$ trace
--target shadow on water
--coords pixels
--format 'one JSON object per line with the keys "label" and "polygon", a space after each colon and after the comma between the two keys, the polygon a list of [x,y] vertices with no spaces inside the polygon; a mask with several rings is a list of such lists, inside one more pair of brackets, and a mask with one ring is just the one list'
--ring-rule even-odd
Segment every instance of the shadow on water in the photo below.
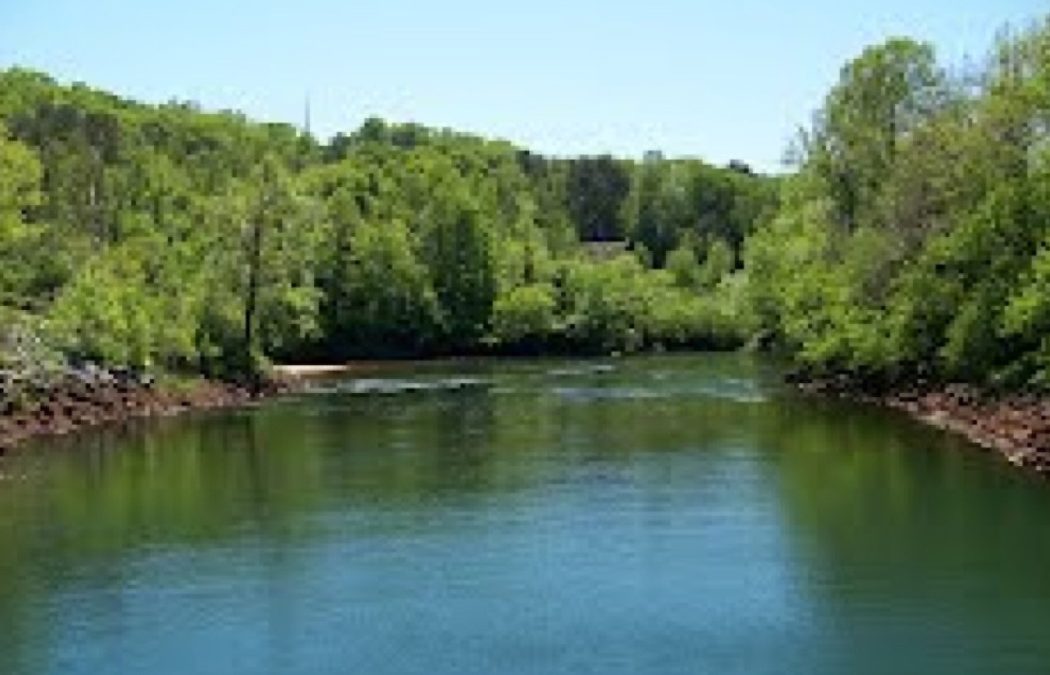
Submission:
{"label": "shadow on water", "polygon": [[1050,531],[1043,522],[1050,509],[1050,490],[1043,479],[1023,474],[972,444],[891,412],[845,403],[798,399],[781,402],[778,422],[761,431],[760,442],[777,453],[774,475],[798,558],[806,562],[806,591],[819,602],[827,624],[835,628],[832,671],[885,673],[887,660],[908,665],[911,672],[1040,672],[1050,664],[1050,646],[1043,637],[1050,614],[1050,575],[1045,573],[1050,554]]}

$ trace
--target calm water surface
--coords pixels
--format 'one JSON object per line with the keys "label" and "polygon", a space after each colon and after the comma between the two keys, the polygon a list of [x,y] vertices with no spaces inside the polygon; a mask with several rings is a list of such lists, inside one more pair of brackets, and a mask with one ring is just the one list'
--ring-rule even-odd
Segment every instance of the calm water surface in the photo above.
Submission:
{"label": "calm water surface", "polygon": [[316,391],[249,410],[155,422],[38,445],[0,461],[0,673],[148,673],[152,675],[230,673],[496,674],[501,673],[1050,673],[1050,487],[952,438],[885,411],[802,399],[780,388],[774,367],[742,356],[688,356],[601,362],[493,362],[387,366],[354,378],[321,382]]}

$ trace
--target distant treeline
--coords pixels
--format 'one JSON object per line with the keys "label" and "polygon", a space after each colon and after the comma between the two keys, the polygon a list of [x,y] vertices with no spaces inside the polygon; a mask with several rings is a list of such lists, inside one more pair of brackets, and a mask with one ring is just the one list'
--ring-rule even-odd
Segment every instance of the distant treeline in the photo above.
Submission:
{"label": "distant treeline", "polygon": [[190,104],[141,105],[79,84],[64,87],[41,73],[14,68],[0,74],[0,325],[8,325],[8,341],[33,342],[71,360],[228,376],[255,372],[269,360],[339,360],[355,357],[478,352],[608,352],[660,347],[722,347],[741,343],[750,331],[740,291],[743,241],[777,210],[778,180],[755,175],[743,164],[717,168],[695,160],[668,160],[654,153],[639,162],[603,157],[553,160],[505,143],[417,125],[368,120],[358,131],[323,142],[288,125],[255,123],[236,113],[207,113]]}

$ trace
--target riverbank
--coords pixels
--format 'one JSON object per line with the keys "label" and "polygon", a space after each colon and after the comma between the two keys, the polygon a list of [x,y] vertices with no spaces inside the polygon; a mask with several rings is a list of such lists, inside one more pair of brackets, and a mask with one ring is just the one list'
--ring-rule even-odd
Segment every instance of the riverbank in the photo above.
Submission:
{"label": "riverbank", "polygon": [[47,386],[34,391],[27,401],[17,404],[9,402],[0,407],[0,455],[32,438],[65,435],[97,426],[124,423],[134,419],[172,416],[194,410],[206,410],[244,406],[288,389],[291,385],[283,380],[276,380],[260,390],[252,390],[235,384],[199,379],[158,382],[150,378],[96,369],[85,371],[72,371]]}
{"label": "riverbank", "polygon": [[[272,367],[267,380],[261,388],[252,389],[236,384],[200,378],[157,381],[150,377],[117,370],[113,371],[91,366],[79,369],[69,367],[59,375],[38,376],[49,384],[11,383],[0,377],[0,455],[33,438],[66,435],[97,426],[125,423],[132,420],[155,417],[169,417],[192,411],[242,407],[273,396],[298,390],[306,386],[310,381],[354,373],[373,373],[412,361],[355,361],[338,365],[277,365]],[[16,405],[12,399],[23,399]],[[20,392],[12,397],[12,389]]]}
{"label": "riverbank", "polygon": [[996,452],[1013,465],[1050,477],[1050,398],[1024,394],[1003,395],[989,394],[969,385],[955,384],[938,387],[929,386],[875,393],[866,392],[848,378],[809,379],[794,375],[789,381],[804,392],[824,396],[828,395],[876,404],[901,411],[926,424],[963,436],[983,448]]}

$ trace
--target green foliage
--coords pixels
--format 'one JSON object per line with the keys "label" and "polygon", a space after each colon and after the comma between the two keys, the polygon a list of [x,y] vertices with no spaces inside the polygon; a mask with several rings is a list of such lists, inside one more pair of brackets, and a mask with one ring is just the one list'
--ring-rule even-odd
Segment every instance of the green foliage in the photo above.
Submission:
{"label": "green foliage", "polygon": [[148,253],[159,241],[132,241],[110,250],[93,260],[64,288],[51,309],[49,327],[57,343],[72,357],[114,364],[147,368],[156,365],[172,366],[190,361],[195,355],[195,319],[199,315],[203,298],[198,284],[186,284],[172,258],[151,258]]}
{"label": "green foliage", "polygon": [[899,144],[943,106],[948,96],[944,76],[936,65],[933,47],[906,39],[892,39],[884,43],[866,50],[842,70],[839,82],[832,90],[812,132],[805,140],[808,166],[820,177],[835,207],[836,220],[849,228],[868,223],[875,217],[873,210],[879,199],[879,191],[896,163]]}
{"label": "green foliage", "polygon": [[635,204],[636,211],[632,239],[644,246],[651,256],[651,265],[663,268],[668,254],[678,243],[680,223],[676,212],[683,204],[682,187],[675,179],[678,173],[658,154],[650,153],[637,172]]}
{"label": "green foliage", "polygon": [[668,160],[658,153],[648,153],[636,172],[628,212],[628,227],[632,241],[650,251],[652,267],[664,267],[671,252],[683,243],[701,252],[710,242],[718,241],[728,245],[731,254],[730,267],[736,267],[745,238],[773,217],[778,201],[777,181],[756,176],[737,162],[727,169],[719,169],[697,161]]}
{"label": "green foliage", "polygon": [[371,223],[361,225],[353,236],[351,247],[353,254],[348,284],[349,316],[353,317],[353,326],[347,331],[355,340],[342,351],[348,353],[366,353],[370,350],[409,353],[415,353],[428,346],[435,337],[439,325],[440,311],[437,297],[427,270],[413,252],[409,232],[402,223],[395,221],[387,224]]}
{"label": "green foliage", "polygon": [[449,213],[438,215],[430,225],[425,244],[426,256],[440,308],[445,336],[451,345],[473,345],[487,330],[496,291],[490,229],[483,225],[479,209],[467,200],[453,205]]}
{"label": "green foliage", "polygon": [[1007,375],[1020,380],[1027,379],[1027,384],[1045,390],[1050,390],[1050,240],[1044,240],[1042,247],[1033,260],[1030,268],[1024,275],[1019,289],[1013,293],[1003,315],[1003,333],[1011,339],[1020,341],[1027,347],[1021,358],[1016,361],[1011,370],[1007,370]]}
{"label": "green foliage", "polygon": [[635,257],[625,255],[605,263],[582,263],[569,266],[566,284],[568,299],[568,338],[582,349],[604,353],[615,351],[634,352],[643,347],[645,340],[644,332],[647,307],[643,278],[645,270]]}
{"label": "green foliage", "polygon": [[671,272],[646,270],[635,256],[624,255],[605,263],[579,263],[568,266],[563,288],[565,339],[574,349],[593,352],[631,352],[649,348],[727,348],[741,345],[747,337],[747,326],[737,304],[729,305],[716,293],[700,294],[694,289],[680,287]]}
{"label": "green foliage", "polygon": [[701,286],[701,268],[696,256],[696,252],[692,246],[684,242],[669,253],[666,262],[666,269],[672,276],[677,286],[686,289],[694,289]]}
{"label": "green foliage", "polygon": [[623,238],[626,231],[624,220],[624,211],[631,185],[631,174],[629,165],[608,156],[580,158],[569,162],[566,184],[569,197],[567,207],[575,223],[580,239],[586,241],[605,241]]}
{"label": "green foliage", "polygon": [[1050,190],[1047,186],[1046,107],[1050,99],[1050,23],[1002,40],[978,90],[947,78],[928,46],[897,39],[867,50],[847,66],[805,141],[799,173],[785,184],[781,211],[769,227],[751,236],[745,257],[750,302],[760,329],[813,366],[891,378],[918,373],[1000,387],[1047,387],[1050,276],[1046,253],[1050,230]]}
{"label": "green foliage", "polygon": [[698,275],[698,280],[701,287],[708,289],[714,288],[717,284],[733,270],[734,262],[733,253],[729,245],[720,239],[714,239],[708,247],[706,257]]}
{"label": "green foliage", "polygon": [[[40,233],[25,221],[24,215],[27,210],[39,205],[41,200],[39,189],[42,176],[41,166],[34,153],[25,145],[9,138],[5,127],[0,121],[0,259],[12,263],[0,265],[0,305],[14,305],[23,306],[29,302],[35,274],[33,267],[24,263],[38,256],[37,241]],[[24,264],[15,264],[20,259]]]}
{"label": "green foliage", "polygon": [[[40,74],[14,68],[0,75],[0,301],[46,325],[46,334],[70,359],[234,378],[255,378],[270,361],[467,352],[496,348],[511,352],[630,351],[658,346],[721,346],[742,342],[742,324],[721,298],[720,281],[736,267],[740,242],[776,204],[775,183],[738,164],[726,169],[653,155],[641,163],[606,156],[565,159],[544,158],[501,141],[373,119],[323,145],[287,125],[253,123],[237,113],[205,113],[192,104],[143,105],[80,85],[65,87]],[[590,259],[583,243],[596,241],[629,253],[612,260]]]}
{"label": "green foliage", "polygon": [[536,352],[541,351],[555,333],[557,326],[557,304],[554,288],[549,284],[540,283],[513,288],[508,293],[497,298],[493,307],[493,336],[499,344],[516,351]]}

